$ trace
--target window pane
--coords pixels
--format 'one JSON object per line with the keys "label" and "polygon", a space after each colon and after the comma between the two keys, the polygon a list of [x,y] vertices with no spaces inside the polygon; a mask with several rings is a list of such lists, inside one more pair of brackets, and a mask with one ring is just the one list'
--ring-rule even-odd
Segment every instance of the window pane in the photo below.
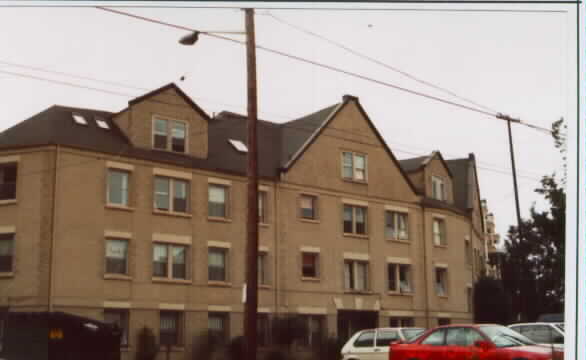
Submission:
{"label": "window pane", "polygon": [[366,169],[365,168],[366,164],[365,161],[365,157],[362,155],[355,155],[354,159],[355,161],[355,178],[358,180],[365,180]]}
{"label": "window pane", "polygon": [[173,258],[172,267],[172,277],[179,279],[186,279],[186,246],[172,246],[172,260]]}
{"label": "window pane", "polygon": [[168,273],[167,271],[168,267],[168,258],[167,245],[155,244],[153,250],[153,276],[167,277]]}
{"label": "window pane", "polygon": [[400,288],[401,292],[405,293],[409,293],[412,291],[410,281],[410,266],[408,265],[399,265],[399,276]]}
{"label": "window pane", "polygon": [[397,271],[397,265],[395,264],[388,264],[388,290],[391,291],[397,291],[397,285],[396,281]]}
{"label": "window pane", "polygon": [[267,274],[267,254],[265,253],[259,253],[258,258],[258,284],[262,285],[266,285],[268,283]]}
{"label": "window pane", "polygon": [[353,263],[351,262],[345,262],[344,265],[344,273],[345,289],[353,289],[354,287],[354,279]]}
{"label": "window pane", "polygon": [[443,346],[444,344],[444,339],[445,329],[438,329],[426,337],[426,338],[420,343],[424,345],[439,346]]}
{"label": "window pane", "polygon": [[128,206],[128,184],[129,174],[126,172],[115,170],[109,170],[108,187],[108,203]]}
{"label": "window pane", "polygon": [[230,340],[229,337],[228,314],[222,313],[208,313],[208,327],[209,331],[219,337],[218,341],[219,340],[224,343],[226,343]]}
{"label": "window pane", "polygon": [[301,199],[301,215],[303,218],[314,219],[316,218],[314,209],[315,207],[315,198],[311,196],[302,196]]}
{"label": "window pane", "polygon": [[173,204],[173,210],[176,212],[187,212],[188,187],[188,183],[186,181],[178,180],[173,180],[174,187]]}
{"label": "window pane", "polygon": [[127,274],[127,262],[128,242],[125,240],[106,240],[106,272],[116,274]]}
{"label": "window pane", "polygon": [[388,239],[397,239],[396,227],[395,220],[395,213],[387,211],[386,213],[385,211],[385,238]]}
{"label": "window pane", "polygon": [[343,225],[344,229],[344,233],[353,233],[353,207],[345,205],[344,208],[344,220]]}
{"label": "window pane", "polygon": [[0,234],[0,272],[12,272],[13,261],[14,241],[14,234]]}
{"label": "window pane", "polygon": [[372,347],[374,344],[374,339],[375,335],[374,331],[368,331],[361,334],[354,343],[355,348],[356,347]]}
{"label": "window pane", "polygon": [[316,278],[318,274],[317,273],[317,254],[309,253],[302,253],[302,275],[303,277],[307,277]]}
{"label": "window pane", "polygon": [[179,152],[185,152],[186,125],[184,123],[173,121],[172,124],[172,151]]}
{"label": "window pane", "polygon": [[158,210],[169,210],[170,194],[170,180],[167,178],[155,177],[155,208]]}
{"label": "window pane", "polygon": [[343,177],[346,178],[353,178],[353,157],[352,153],[347,152],[343,152]]}
{"label": "window pane", "polygon": [[211,281],[226,281],[226,254],[225,250],[219,249],[215,249],[209,248],[208,265],[208,279]]}
{"label": "window pane", "polygon": [[159,119],[155,119],[155,124],[153,144],[154,148],[159,149],[167,149],[167,120]]}
{"label": "window pane", "polygon": [[397,214],[398,218],[398,237],[400,240],[404,240],[408,239],[408,225],[407,227],[408,221],[407,223],[408,215],[406,214],[399,213]]}
{"label": "window pane", "polygon": [[208,202],[208,215],[215,217],[226,217],[226,197],[227,189],[222,186],[209,185]]}
{"label": "window pane", "polygon": [[258,212],[259,222],[262,223],[266,223],[265,209],[266,209],[265,205],[266,201],[266,193],[259,190],[258,195]]}
{"label": "window pane", "polygon": [[160,313],[160,341],[161,345],[178,345],[179,341],[179,313],[175,312],[169,312],[165,311]]}
{"label": "window pane", "polygon": [[0,166],[0,200],[7,200],[16,199],[17,164],[4,164]]}
{"label": "window pane", "polygon": [[365,263],[357,262],[355,263],[356,271],[356,290],[366,290],[367,286],[367,264]]}
{"label": "window pane", "polygon": [[366,215],[367,211],[365,208],[359,207],[355,207],[356,221],[356,233],[359,234],[366,234]]}

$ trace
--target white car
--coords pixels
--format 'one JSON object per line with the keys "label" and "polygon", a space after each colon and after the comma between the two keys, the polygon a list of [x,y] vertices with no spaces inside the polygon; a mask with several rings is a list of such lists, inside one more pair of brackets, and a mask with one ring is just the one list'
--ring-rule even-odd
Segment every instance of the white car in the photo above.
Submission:
{"label": "white car", "polygon": [[565,333],[564,328],[564,323],[558,323],[539,322],[535,323],[522,323],[509,325],[509,328],[521,334],[537,343],[542,345],[553,346],[554,348],[563,350],[564,346],[564,337]]}
{"label": "white car", "polygon": [[396,341],[408,341],[414,339],[423,333],[426,330],[423,328],[379,328],[375,329],[368,329],[359,331],[350,338],[342,348],[341,353],[343,360],[387,360],[388,356],[389,344]]}

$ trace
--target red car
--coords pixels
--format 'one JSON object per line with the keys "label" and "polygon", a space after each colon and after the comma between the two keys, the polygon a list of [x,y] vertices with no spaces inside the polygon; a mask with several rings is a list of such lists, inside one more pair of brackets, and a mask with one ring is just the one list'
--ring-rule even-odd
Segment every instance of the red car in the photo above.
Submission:
{"label": "red car", "polygon": [[409,343],[394,343],[390,345],[389,354],[389,360],[514,360],[518,359],[529,360],[563,360],[563,353],[550,347],[539,345],[520,334],[504,326],[483,324],[473,325],[458,325],[440,326],[428,331]]}

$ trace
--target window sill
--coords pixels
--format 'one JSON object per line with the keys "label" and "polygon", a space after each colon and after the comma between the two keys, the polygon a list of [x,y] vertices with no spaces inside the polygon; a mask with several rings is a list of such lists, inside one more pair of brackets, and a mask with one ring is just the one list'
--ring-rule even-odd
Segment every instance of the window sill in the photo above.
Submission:
{"label": "window sill", "polygon": [[348,178],[343,178],[343,181],[350,183],[364,185],[368,185],[368,182],[365,180],[359,180]]}
{"label": "window sill", "polygon": [[153,214],[158,215],[170,216],[174,217],[191,218],[192,218],[192,215],[188,213],[184,213],[169,211],[165,211],[153,209]]}
{"label": "window sill", "polygon": [[3,200],[0,200],[0,206],[3,205],[10,205],[17,204],[17,200],[15,199],[7,199]]}
{"label": "window sill", "polygon": [[389,291],[388,290],[387,295],[392,296],[401,296],[412,297],[414,296],[414,292],[397,292]]}
{"label": "window sill", "polygon": [[260,289],[264,289],[266,290],[271,289],[271,286],[267,284],[258,284],[258,288]]}
{"label": "window sill", "polygon": [[135,210],[135,208],[117,204],[111,204],[109,203],[104,206],[108,209],[117,210],[127,211],[131,212]]}
{"label": "window sill", "polygon": [[111,280],[117,280],[132,281],[132,277],[128,275],[122,274],[111,274],[108,273],[104,274],[104,279]]}
{"label": "window sill", "polygon": [[343,233],[343,236],[348,237],[364,239],[369,239],[369,235],[365,235],[350,233]]}
{"label": "window sill", "polygon": [[[184,352],[185,350],[184,346],[178,345],[171,345],[170,347],[170,351],[173,352]],[[168,347],[165,345],[159,345],[159,352],[164,353],[165,353],[168,351]]]}
{"label": "window sill", "polygon": [[208,216],[208,221],[217,222],[231,223],[232,221],[232,219],[224,217],[220,217]]}
{"label": "window sill", "polygon": [[181,284],[192,284],[192,282],[191,280],[183,279],[178,279],[159,277],[152,277],[152,282],[158,283],[162,283]]}
{"label": "window sill", "polygon": [[443,299],[447,299],[450,297],[447,295],[439,295],[438,293],[437,297]]}
{"label": "window sill", "polygon": [[258,223],[259,227],[263,227],[266,228],[270,227],[270,224],[268,223]]}
{"label": "window sill", "polygon": [[449,247],[446,245],[440,245],[434,244],[434,247],[443,249],[447,249]]}
{"label": "window sill", "polygon": [[361,295],[373,295],[374,293],[373,291],[365,290],[350,290],[346,289],[345,291],[344,289],[344,293],[348,294]]}
{"label": "window sill", "polygon": [[319,224],[320,222],[320,220],[318,219],[302,218],[300,218],[298,219],[302,222],[315,224]]}
{"label": "window sill", "polygon": [[404,244],[411,244],[411,242],[410,240],[406,240],[390,239],[386,239],[387,242],[397,243]]}
{"label": "window sill", "polygon": [[301,277],[301,281],[314,282],[321,282],[321,279],[316,277]]}
{"label": "window sill", "polygon": [[14,276],[14,272],[0,272],[0,278],[13,278]]}
{"label": "window sill", "polygon": [[219,281],[208,281],[208,286],[221,287],[232,287],[232,283],[231,282]]}

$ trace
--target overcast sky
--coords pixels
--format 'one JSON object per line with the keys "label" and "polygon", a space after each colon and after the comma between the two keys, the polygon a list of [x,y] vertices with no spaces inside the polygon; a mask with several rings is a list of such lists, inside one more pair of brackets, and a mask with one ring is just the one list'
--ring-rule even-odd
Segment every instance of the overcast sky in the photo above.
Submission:
{"label": "overcast sky", "polygon": [[[568,83],[576,80],[569,75],[568,63],[575,54],[575,45],[567,35],[576,26],[565,11],[575,9],[569,5],[448,5],[388,4],[376,6],[387,10],[296,10],[274,9],[269,13],[282,20],[341,43],[352,49],[501,112],[521,117],[524,121],[547,128],[560,117],[576,118],[568,104]],[[209,114],[225,110],[246,113],[246,85],[245,50],[243,46],[202,36],[194,47],[179,46],[178,39],[187,32],[110,13],[93,8],[5,8],[0,10],[0,57],[1,131],[55,104],[119,111],[134,97],[174,81]],[[495,214],[497,229],[503,236],[516,220],[506,123],[487,116],[264,52],[259,50],[257,63],[260,118],[282,123],[341,101],[344,94],[357,96],[397,158],[404,159],[440,150],[446,159],[466,157],[470,153],[475,153],[478,164],[481,197],[487,199],[490,210]],[[393,84],[470,105],[354,55],[275,20],[264,10],[258,9],[256,19],[257,44],[327,64]],[[549,135],[522,126],[513,126],[522,216],[528,216],[531,203],[544,204],[534,191],[543,175],[559,171],[561,159]],[[164,8],[123,8],[127,12],[205,31],[238,31],[244,28],[243,13],[240,9]],[[113,91],[120,95],[82,89],[10,75],[1,71],[31,75]],[[131,87],[116,86],[8,65],[4,62],[13,63],[120,83]],[[510,10],[516,11],[455,11],[463,9]],[[539,12],[535,10],[557,10],[552,12]]]}

